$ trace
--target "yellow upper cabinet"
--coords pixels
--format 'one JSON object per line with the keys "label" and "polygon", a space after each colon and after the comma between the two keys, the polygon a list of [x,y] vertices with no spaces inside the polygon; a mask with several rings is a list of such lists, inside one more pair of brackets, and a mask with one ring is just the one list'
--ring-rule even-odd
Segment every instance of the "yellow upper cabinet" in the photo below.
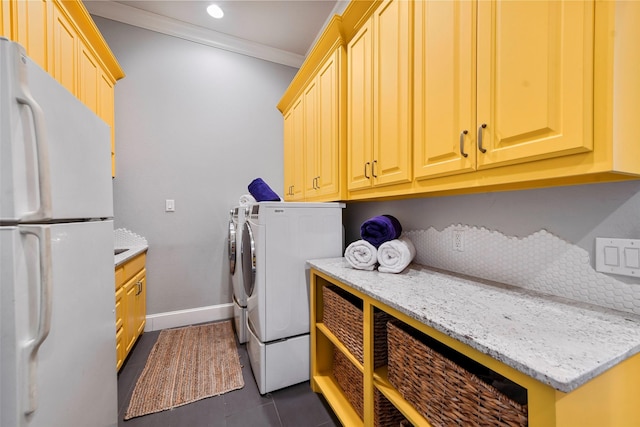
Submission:
{"label": "yellow upper cabinet", "polygon": [[472,2],[466,1],[415,2],[414,25],[414,88],[413,92],[414,106],[414,173],[416,178],[432,177],[476,170],[476,151],[474,143],[475,113],[475,8]]}
{"label": "yellow upper cabinet", "polygon": [[304,130],[303,134],[302,143],[304,162],[302,169],[303,173],[303,192],[305,196],[312,193],[316,190],[317,186],[316,182],[318,177],[317,173],[318,153],[317,149],[321,141],[320,137],[318,133],[320,122],[318,103],[319,94],[318,93],[318,82],[316,77],[305,89],[303,94],[304,114],[303,126]]}
{"label": "yellow upper cabinet", "polygon": [[477,55],[477,116],[476,123],[478,154],[478,169],[586,151],[593,149],[593,83],[594,5],[592,1],[517,1],[478,2]]}
{"label": "yellow upper cabinet", "polygon": [[[463,0],[439,1],[361,0],[350,2],[339,20],[341,36],[346,44],[346,108],[342,108],[347,124],[337,126],[346,136],[337,153],[347,153],[336,163],[347,200],[467,193],[640,179],[640,146],[637,142],[637,116],[640,109],[640,52],[636,45],[640,37],[640,2],[618,1],[573,1],[541,0],[529,1]],[[325,132],[324,83],[317,78],[321,65],[335,48],[320,40],[278,106],[287,116],[296,99],[306,106],[300,144],[306,152],[301,163],[286,161],[285,172],[304,163],[302,199],[318,193],[325,181],[325,167],[332,155],[318,150],[329,138]]]}
{"label": "yellow upper cabinet", "polygon": [[61,8],[57,4],[50,3],[52,6],[52,12],[53,18],[52,23],[51,40],[53,45],[50,50],[49,71],[52,76],[72,93],[78,97],[78,90],[79,76],[78,72],[79,66],[78,60],[79,38],[77,31],[73,28],[73,24]]}
{"label": "yellow upper cabinet", "polygon": [[348,190],[353,191],[378,186],[408,182],[412,181],[411,164],[411,76],[412,2],[397,0],[388,0],[381,3],[348,44],[348,104],[347,109],[348,113]]}
{"label": "yellow upper cabinet", "polygon": [[3,35],[20,43],[26,50],[31,59],[44,69],[48,69],[48,56],[47,41],[48,35],[47,33],[48,25],[42,25],[48,22],[48,9],[46,0],[20,1],[12,1],[2,0],[3,7],[6,11],[8,19],[7,26],[3,28]]}
{"label": "yellow upper cabinet", "polygon": [[593,20],[594,6],[592,2],[555,1],[481,2],[415,2],[415,87],[414,98],[415,174],[417,178],[428,178],[588,151],[593,148],[593,51],[594,35]]}
{"label": "yellow upper cabinet", "polygon": [[342,132],[344,128],[343,109],[339,107],[345,104],[340,102],[344,84],[342,71],[345,58],[345,50],[343,46],[339,46],[321,67],[315,81],[311,86],[314,95],[309,97],[305,93],[305,109],[309,106],[310,113],[306,115],[305,124],[308,130],[305,134],[307,138],[305,146],[307,150],[305,156],[305,200],[317,200],[321,198],[325,200],[339,200],[341,192],[341,164],[344,156],[340,154],[341,143],[344,139]]}
{"label": "yellow upper cabinet", "polygon": [[640,31],[631,22],[640,19],[640,2],[612,1],[598,2],[588,1],[489,1],[414,2],[413,83],[412,87],[414,179],[411,185],[400,184],[348,194],[350,198],[374,198],[434,194],[456,194],[485,191],[512,190],[562,185],[639,179],[640,173],[640,154],[632,118],[640,111],[640,53],[633,45],[640,37]]}
{"label": "yellow upper cabinet", "polygon": [[124,77],[123,72],[81,1],[43,0],[1,0],[1,34],[6,37],[23,45],[28,55],[60,83],[107,123],[111,129],[112,175],[115,175],[114,87],[116,81]]}
{"label": "yellow upper cabinet", "polygon": [[312,51],[278,105],[284,116],[284,198],[288,201],[304,200],[309,201],[331,201],[344,199],[344,173],[346,124],[345,107],[346,101],[345,82],[346,78],[345,49],[339,26],[341,20],[335,16],[321,37],[316,48]]}

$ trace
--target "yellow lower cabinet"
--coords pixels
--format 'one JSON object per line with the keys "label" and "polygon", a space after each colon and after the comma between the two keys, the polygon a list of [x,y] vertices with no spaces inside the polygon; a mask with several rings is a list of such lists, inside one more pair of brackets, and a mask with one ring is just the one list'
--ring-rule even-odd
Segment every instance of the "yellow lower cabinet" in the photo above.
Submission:
{"label": "yellow lower cabinet", "polygon": [[134,324],[136,336],[140,336],[144,332],[144,328],[146,323],[146,270],[142,270],[136,277],[136,285],[138,289],[135,296],[135,320]]}
{"label": "yellow lower cabinet", "polygon": [[145,264],[147,254],[143,253],[119,266],[116,270],[116,339],[117,369],[119,369],[134,345],[139,336],[143,333],[146,322],[146,273]]}
{"label": "yellow lower cabinet", "polygon": [[125,353],[128,354],[131,350],[137,338],[137,318],[136,301],[139,288],[135,278],[133,278],[127,282],[124,287],[124,333]]}
{"label": "yellow lower cabinet", "polygon": [[[638,425],[640,418],[637,409],[638,378],[640,374],[640,354],[630,357],[568,393],[561,392],[459,341],[312,267],[310,273],[311,365],[311,386],[314,391],[323,395],[343,425],[356,426],[401,425],[380,423],[390,416],[388,403],[414,426],[451,425],[487,425],[544,427],[613,426],[627,427]],[[336,372],[346,364],[363,377],[361,384],[358,378],[356,390]],[[376,325],[381,312],[389,318],[388,334],[382,337]],[[327,287],[339,291],[347,302],[335,309],[335,291],[328,293],[322,290]],[[358,321],[350,314],[356,306],[360,313]],[[361,351],[361,357],[353,354],[354,343]],[[493,383],[490,388],[479,377]],[[385,364],[377,363],[383,353]],[[445,415],[457,421],[443,421]],[[400,382],[402,390],[392,384]],[[333,321],[328,316],[342,317]],[[339,364],[335,353],[341,356]],[[431,412],[431,421],[425,414]],[[464,407],[469,401],[471,409]]]}

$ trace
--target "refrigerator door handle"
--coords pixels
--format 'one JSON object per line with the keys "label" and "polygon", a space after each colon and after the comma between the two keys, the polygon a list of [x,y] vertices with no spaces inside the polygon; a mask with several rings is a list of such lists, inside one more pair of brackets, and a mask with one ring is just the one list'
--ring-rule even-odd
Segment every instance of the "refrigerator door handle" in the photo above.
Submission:
{"label": "refrigerator door handle", "polygon": [[[52,305],[52,275],[51,231],[49,227],[23,225],[19,227],[21,234],[30,234],[37,237],[39,249],[39,293],[37,330],[34,336],[29,338],[23,345],[24,358],[27,362],[26,381],[20,383],[20,387],[27,386],[22,393],[26,393],[24,413],[27,415],[33,413],[37,407],[37,356],[38,350],[49,334],[51,325]],[[28,310],[36,310],[31,305]]]}
{"label": "refrigerator door handle", "polygon": [[46,136],[44,114],[42,109],[38,103],[34,100],[29,89],[27,78],[27,59],[22,51],[17,56],[19,61],[16,65],[18,78],[16,82],[15,92],[18,103],[25,105],[30,109],[32,113],[35,135],[35,146],[37,163],[36,168],[38,179],[39,206],[35,211],[27,212],[21,217],[21,221],[35,221],[51,219],[52,215],[51,208],[51,196],[48,145]]}

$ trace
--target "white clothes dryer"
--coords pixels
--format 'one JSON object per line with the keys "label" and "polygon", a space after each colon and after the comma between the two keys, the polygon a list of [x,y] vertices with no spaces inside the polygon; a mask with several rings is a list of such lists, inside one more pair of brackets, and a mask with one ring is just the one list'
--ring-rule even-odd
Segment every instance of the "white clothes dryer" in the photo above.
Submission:
{"label": "white clothes dryer", "polygon": [[262,202],[251,206],[244,225],[241,249],[243,276],[247,298],[249,337],[247,347],[252,368],[261,394],[304,381],[309,380],[309,280],[307,259],[341,256],[343,250],[342,211],[344,203],[308,203]]}
{"label": "white clothes dryer", "polygon": [[232,282],[233,296],[234,325],[239,343],[246,343],[248,339],[247,312],[247,297],[244,289],[240,251],[243,227],[244,227],[246,206],[236,206],[230,210],[228,244],[228,252],[230,273]]}

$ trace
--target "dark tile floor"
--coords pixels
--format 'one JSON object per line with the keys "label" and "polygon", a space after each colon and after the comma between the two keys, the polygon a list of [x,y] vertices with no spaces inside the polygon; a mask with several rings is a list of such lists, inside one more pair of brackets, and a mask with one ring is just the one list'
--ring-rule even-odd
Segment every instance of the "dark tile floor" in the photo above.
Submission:
{"label": "dark tile floor", "polygon": [[118,380],[118,395],[119,427],[260,427],[264,426],[289,427],[332,427],[341,425],[322,396],[312,392],[308,382],[303,383],[263,395],[259,394],[251,369],[245,345],[237,345],[242,366],[245,385],[242,389],[202,400],[170,410],[144,416],[125,421],[123,419],[136,382],[144,367],[148,356],[159,335],[159,331],[145,333],[139,338],[132,352],[119,373]]}

